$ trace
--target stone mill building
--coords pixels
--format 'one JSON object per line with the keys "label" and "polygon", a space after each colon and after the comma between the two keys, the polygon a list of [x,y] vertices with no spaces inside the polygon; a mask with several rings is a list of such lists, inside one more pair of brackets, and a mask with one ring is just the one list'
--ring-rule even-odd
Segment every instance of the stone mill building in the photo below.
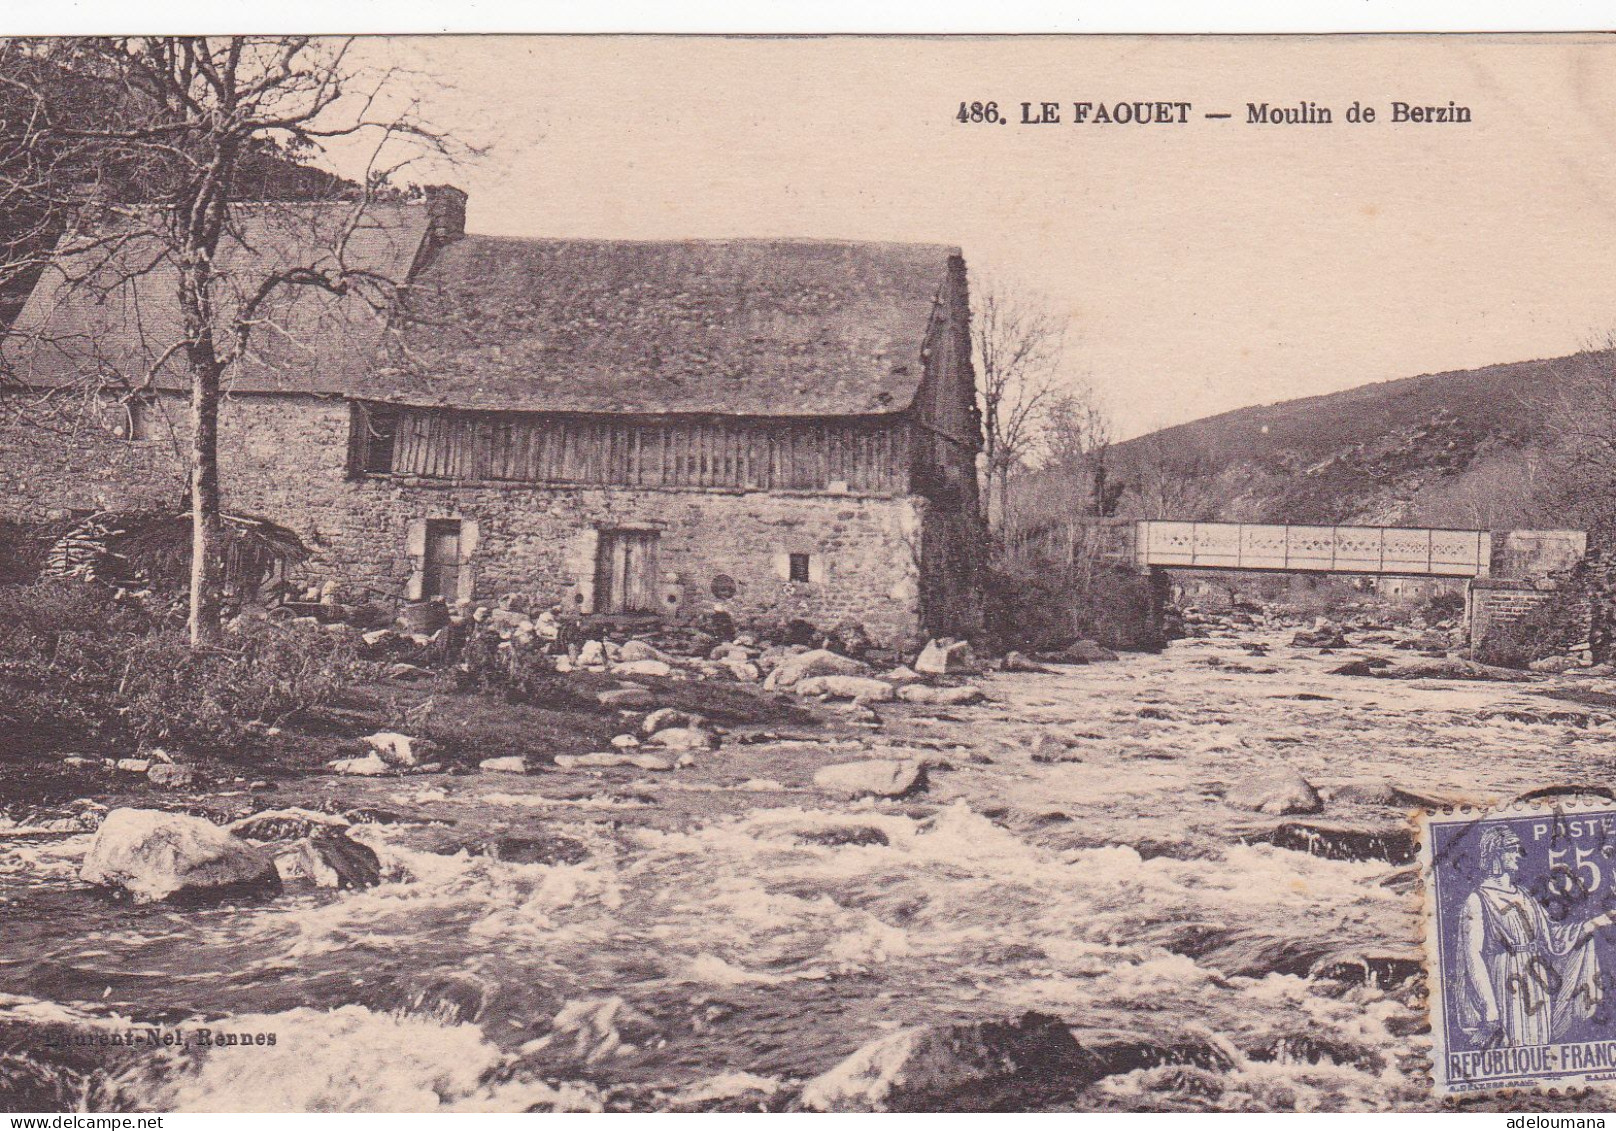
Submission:
{"label": "stone mill building", "polygon": [[[307,285],[281,287],[229,375],[219,424],[225,509],[268,518],[295,531],[313,553],[297,580],[335,584],[351,597],[490,599],[517,592],[575,613],[696,618],[720,608],[741,623],[856,621],[881,642],[976,628],[981,544],[975,467],[980,438],[969,343],[966,268],[958,249],[944,246],[792,240],[654,242],[495,238],[464,233],[465,195],[440,187],[413,203],[236,205],[232,239],[217,258],[234,294],[245,297],[266,274],[339,256],[359,283],[338,296]],[[24,521],[82,512],[183,507],[188,377],[173,348],[180,335],[173,273],[154,250],[132,240],[90,263],[68,243],[34,289],[5,348],[5,398],[29,411],[0,414],[0,517]]]}

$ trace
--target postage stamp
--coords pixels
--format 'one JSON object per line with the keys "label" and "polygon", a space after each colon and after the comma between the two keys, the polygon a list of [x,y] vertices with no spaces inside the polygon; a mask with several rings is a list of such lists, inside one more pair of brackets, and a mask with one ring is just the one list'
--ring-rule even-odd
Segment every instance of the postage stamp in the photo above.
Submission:
{"label": "postage stamp", "polygon": [[1611,993],[1616,965],[1616,802],[1518,804],[1479,815],[1473,811],[1425,815],[1421,822],[1434,1081],[1437,1092],[1449,1095],[1538,1087],[1566,1088],[1616,1079],[1616,1002]]}

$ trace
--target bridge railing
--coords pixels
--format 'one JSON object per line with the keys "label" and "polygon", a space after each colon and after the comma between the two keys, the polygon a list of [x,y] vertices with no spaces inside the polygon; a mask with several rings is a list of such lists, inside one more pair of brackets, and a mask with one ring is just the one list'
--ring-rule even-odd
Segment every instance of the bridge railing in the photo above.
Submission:
{"label": "bridge railing", "polygon": [[1367,526],[1209,523],[1144,520],[1137,523],[1134,542],[1135,563],[1144,567],[1165,567],[1470,577],[1487,576],[1491,559],[1491,535],[1488,531]]}

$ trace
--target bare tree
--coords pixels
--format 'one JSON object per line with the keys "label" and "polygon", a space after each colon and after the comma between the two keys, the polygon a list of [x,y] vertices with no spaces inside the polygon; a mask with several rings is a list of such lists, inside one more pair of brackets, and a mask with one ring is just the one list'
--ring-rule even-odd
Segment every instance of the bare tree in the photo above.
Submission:
{"label": "bare tree", "polygon": [[1010,476],[1036,449],[1048,409],[1058,392],[1056,377],[1065,344],[1066,324],[1037,299],[991,283],[978,291],[972,316],[972,334],[984,436],[984,489],[982,499],[985,519],[1006,512]]}
{"label": "bare tree", "polygon": [[1216,470],[1209,459],[1199,452],[1174,450],[1153,435],[1130,443],[1128,484],[1121,506],[1131,517],[1151,519],[1208,520],[1217,517],[1221,500]]}
{"label": "bare tree", "polygon": [[1616,331],[1611,332],[1584,352],[1563,360],[1543,389],[1526,393],[1521,407],[1544,419],[1568,459],[1574,459],[1583,470],[1606,484],[1616,484]]}
{"label": "bare tree", "polygon": [[[235,36],[12,40],[0,45],[0,83],[12,112],[0,128],[0,203],[24,225],[9,225],[0,282],[38,277],[48,261],[57,302],[79,295],[116,296],[134,280],[160,275],[171,288],[175,322],[142,321],[144,374],[129,374],[128,357],[96,357],[97,341],[79,341],[87,381],[150,388],[165,367],[178,366],[189,376],[188,477],[193,529],[190,628],[193,645],[212,644],[219,635],[222,572],[218,448],[219,405],[228,375],[274,327],[277,298],[291,288],[359,298],[378,311],[387,309],[401,280],[376,275],[348,252],[355,235],[364,228],[366,207],[403,163],[388,164],[401,141],[413,152],[450,155],[450,141],[423,122],[413,101],[397,97],[397,71],[373,71],[353,63],[349,40]],[[304,158],[345,137],[371,146],[371,169],[342,222],[322,225],[319,255],[246,269],[236,203],[253,198],[254,172],[267,156]],[[11,379],[27,387],[31,375],[12,360]],[[8,337],[48,332],[42,327],[12,326]],[[64,228],[68,232],[53,250],[45,235]],[[96,216],[83,217],[86,196],[96,197]]]}
{"label": "bare tree", "polygon": [[1482,529],[1529,528],[1545,522],[1552,524],[1565,521],[1565,512],[1547,504],[1550,493],[1563,482],[1555,473],[1554,455],[1533,445],[1486,455],[1473,461],[1461,474],[1440,478],[1418,491],[1411,518],[1417,525]]}
{"label": "bare tree", "polygon": [[1113,514],[1124,487],[1123,481],[1111,473],[1111,418],[1101,406],[1092,388],[1085,384],[1055,394],[1046,401],[1031,454],[1010,470],[1003,508],[995,515],[1000,530],[1012,535],[1056,523],[1091,517],[1107,517]]}
{"label": "bare tree", "polygon": [[1109,457],[1113,433],[1111,420],[1090,386],[1084,385],[1059,394],[1048,402],[1041,428],[1042,470],[1045,474],[1070,482],[1080,513],[1098,517],[1108,516],[1114,512],[1122,486],[1112,481]]}
{"label": "bare tree", "polygon": [[1520,395],[1519,407],[1526,418],[1543,422],[1547,433],[1532,499],[1541,513],[1541,521],[1584,529],[1602,546],[1616,545],[1616,330],[1592,342],[1585,351],[1556,362],[1545,379]]}

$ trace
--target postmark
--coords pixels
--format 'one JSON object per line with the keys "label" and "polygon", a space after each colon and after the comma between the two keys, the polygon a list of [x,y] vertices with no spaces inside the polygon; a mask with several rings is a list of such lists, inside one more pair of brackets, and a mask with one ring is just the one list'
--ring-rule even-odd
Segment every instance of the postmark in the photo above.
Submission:
{"label": "postmark", "polygon": [[1455,1096],[1502,1090],[1578,1087],[1616,1080],[1616,801],[1521,802],[1491,811],[1426,814],[1420,820],[1425,899],[1426,952],[1430,982],[1433,1083],[1438,1094]]}

